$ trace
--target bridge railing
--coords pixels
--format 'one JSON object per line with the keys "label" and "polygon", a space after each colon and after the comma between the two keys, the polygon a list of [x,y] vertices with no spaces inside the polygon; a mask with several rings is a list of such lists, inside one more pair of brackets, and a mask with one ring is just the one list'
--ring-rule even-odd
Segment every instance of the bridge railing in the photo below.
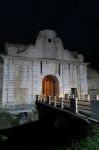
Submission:
{"label": "bridge railing", "polygon": [[38,101],[44,102],[50,104],[55,106],[53,107],[57,107],[57,106],[62,108],[66,107],[70,108],[70,99],[68,99],[60,97],[60,98],[55,96],[51,96],[45,97],[41,95],[37,95],[36,98],[37,102]]}
{"label": "bridge railing", "polygon": [[83,100],[79,100],[78,102],[77,100],[77,108],[78,112],[86,114],[84,113],[88,114],[91,114],[91,105],[90,101]]}
{"label": "bridge railing", "polygon": [[38,95],[37,100],[40,101],[50,104],[54,105],[54,107],[58,107],[59,106],[63,109],[68,108],[72,111],[76,113],[78,113],[80,111],[84,111],[88,112],[89,111],[90,112],[91,111],[90,102],[91,101],[85,100],[79,100],[75,98],[65,99],[67,98],[61,98],[63,97],[59,98],[55,96],[53,97],[50,96],[46,97],[39,96]]}

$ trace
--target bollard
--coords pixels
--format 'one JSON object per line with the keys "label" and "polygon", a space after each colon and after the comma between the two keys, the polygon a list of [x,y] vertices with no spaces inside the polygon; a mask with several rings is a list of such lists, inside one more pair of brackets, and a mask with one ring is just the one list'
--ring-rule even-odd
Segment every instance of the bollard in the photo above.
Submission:
{"label": "bollard", "polygon": [[61,106],[62,110],[64,106],[63,104],[63,100],[64,100],[62,97],[61,102]]}

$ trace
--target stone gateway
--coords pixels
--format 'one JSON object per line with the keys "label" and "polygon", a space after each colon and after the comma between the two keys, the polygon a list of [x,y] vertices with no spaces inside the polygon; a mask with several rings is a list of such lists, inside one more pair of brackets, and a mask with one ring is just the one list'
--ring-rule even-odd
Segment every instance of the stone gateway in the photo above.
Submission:
{"label": "stone gateway", "polygon": [[47,96],[51,96],[62,97],[67,96],[68,98],[74,96],[78,98],[80,100],[85,100],[86,96],[88,93],[87,72],[87,67],[88,63],[86,63],[85,64],[83,55],[75,53],[73,53],[70,51],[64,48],[61,40],[54,31],[50,30],[42,30],[44,31],[40,31],[36,40],[35,45],[29,45],[11,44],[7,43],[5,47],[5,55],[1,55],[0,66],[0,101],[3,103],[9,102],[9,103],[30,104],[35,101],[35,96],[38,95]]}

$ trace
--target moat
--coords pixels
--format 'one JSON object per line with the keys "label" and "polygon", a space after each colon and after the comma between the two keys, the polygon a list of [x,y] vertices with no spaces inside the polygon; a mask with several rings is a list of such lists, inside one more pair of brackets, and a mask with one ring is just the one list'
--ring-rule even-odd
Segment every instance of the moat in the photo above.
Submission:
{"label": "moat", "polygon": [[71,141],[74,139],[81,139],[86,137],[88,129],[90,126],[87,124],[83,124],[79,122],[79,124],[81,126],[76,125],[78,124],[78,122],[75,122],[73,125],[73,119],[68,119],[68,116],[64,121],[64,117],[61,116],[61,121],[59,120],[56,121],[56,124],[53,120],[54,117],[50,118],[50,116],[48,116],[47,119],[41,119],[37,121],[28,123],[11,128],[4,130],[2,130],[1,134],[3,133],[9,139],[5,140],[2,140],[0,143],[0,147],[2,147],[2,149],[9,149],[11,150],[15,148],[18,149],[22,149],[24,148],[28,150],[33,149],[53,150],[57,147],[61,145],[67,145],[67,147],[71,145]]}
{"label": "moat", "polygon": [[37,109],[39,113],[39,120],[35,121],[25,122],[11,128],[0,130],[1,139],[0,142],[0,147],[2,147],[2,149],[14,149],[14,148],[18,149],[22,149],[24,148],[28,150],[33,149],[53,150],[58,150],[55,148],[66,145],[64,146],[67,148],[71,146],[73,141],[76,143],[79,141],[83,141],[88,136],[90,128],[91,128],[92,124],[91,124],[85,120],[76,116],[76,115],[75,111],[74,114],[70,113],[69,114],[67,110],[64,114],[64,109],[62,108],[61,110],[58,108],[52,105],[49,105],[44,102],[37,102],[38,106],[38,108],[36,104]]}
{"label": "moat", "polygon": [[71,128],[71,125],[64,128],[62,127],[57,128],[54,127],[50,128],[48,127],[46,122],[41,121],[38,121],[34,122],[22,125],[9,129],[5,131],[9,136],[8,135],[8,140],[2,141],[0,144],[3,149],[11,149],[11,150],[15,148],[18,149],[24,149],[22,148],[31,149],[54,149],[54,147],[59,145],[62,144],[67,143],[67,145],[70,144],[71,140],[74,138],[80,138],[85,137],[86,132],[81,131],[75,127]]}

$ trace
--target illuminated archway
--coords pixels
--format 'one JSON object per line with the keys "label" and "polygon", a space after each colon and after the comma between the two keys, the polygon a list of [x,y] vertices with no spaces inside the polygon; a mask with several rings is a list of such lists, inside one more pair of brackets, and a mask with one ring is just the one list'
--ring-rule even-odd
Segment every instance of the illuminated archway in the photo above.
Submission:
{"label": "illuminated archway", "polygon": [[55,96],[59,97],[59,83],[57,77],[56,77],[53,75],[48,75],[44,77],[42,83],[42,95],[45,96]]}

